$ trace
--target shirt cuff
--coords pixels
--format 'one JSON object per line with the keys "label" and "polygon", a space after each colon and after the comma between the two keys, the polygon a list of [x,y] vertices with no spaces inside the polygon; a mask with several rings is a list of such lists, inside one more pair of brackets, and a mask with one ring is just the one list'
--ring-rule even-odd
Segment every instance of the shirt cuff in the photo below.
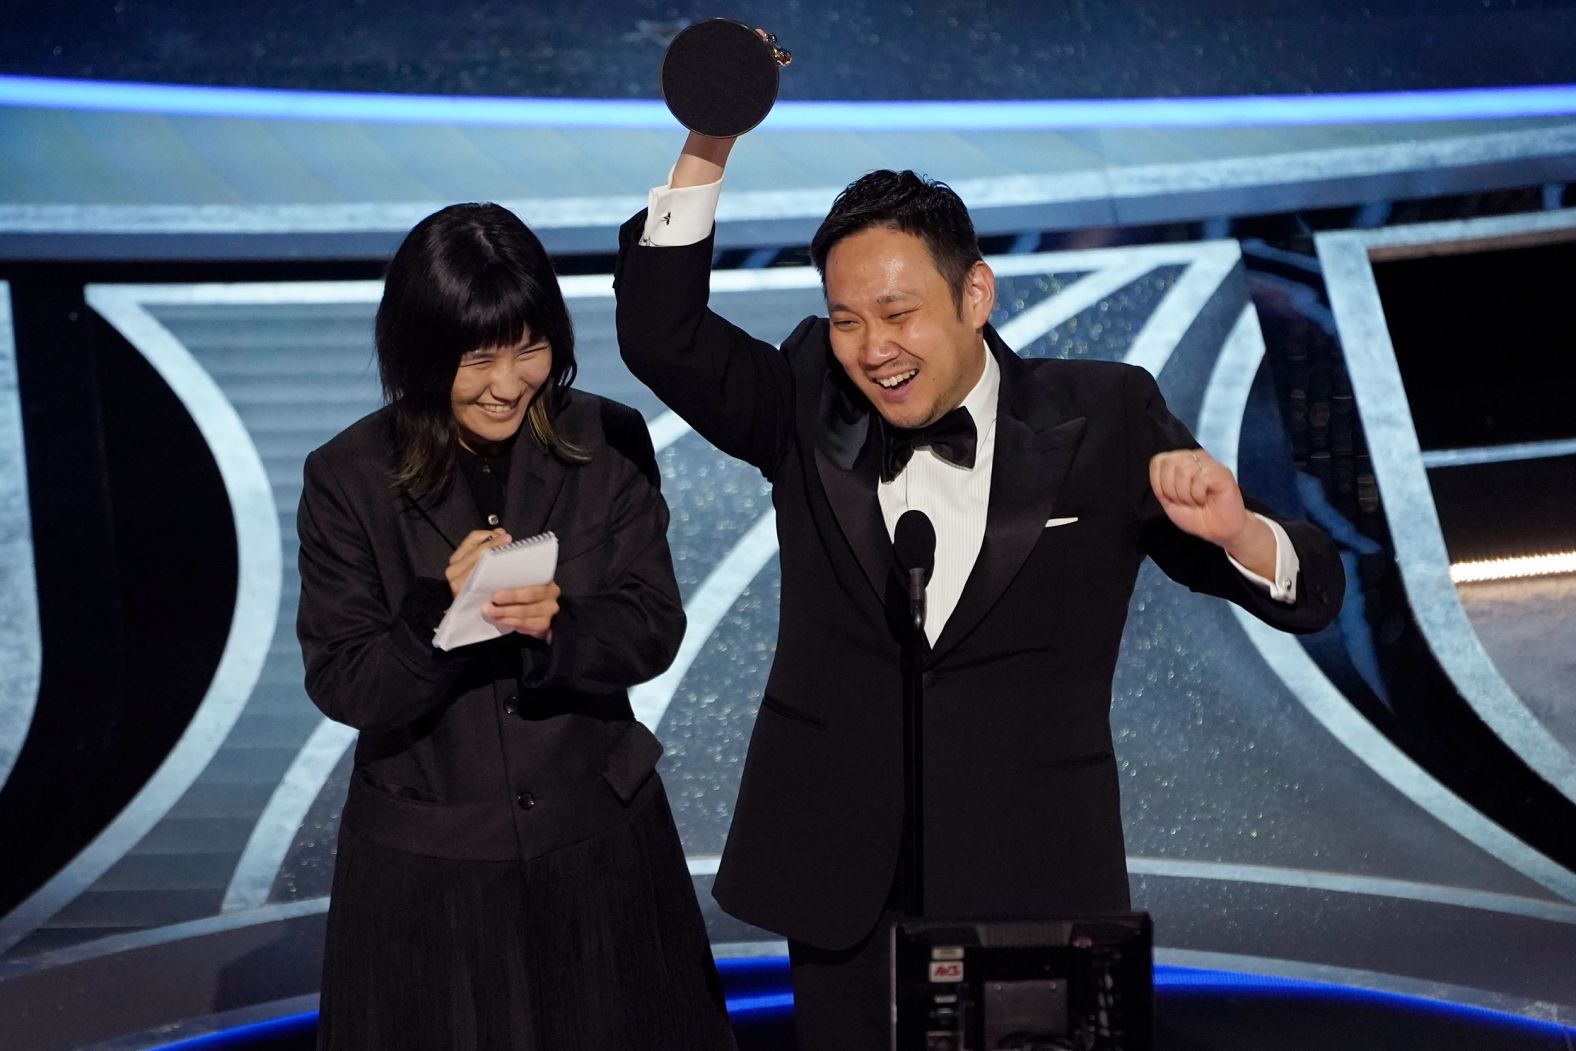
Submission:
{"label": "shirt cuff", "polygon": [[1300,561],[1287,533],[1281,525],[1268,517],[1252,512],[1261,521],[1269,527],[1276,540],[1275,579],[1269,580],[1251,571],[1228,554],[1228,560],[1245,578],[1267,591],[1271,599],[1288,604],[1296,603],[1296,584],[1300,568]]}
{"label": "shirt cuff", "polygon": [[679,188],[671,187],[671,171],[668,184],[652,188],[648,194],[648,206],[645,227],[639,243],[644,246],[675,247],[700,243],[710,234],[714,222],[722,184],[721,178],[711,183]]}

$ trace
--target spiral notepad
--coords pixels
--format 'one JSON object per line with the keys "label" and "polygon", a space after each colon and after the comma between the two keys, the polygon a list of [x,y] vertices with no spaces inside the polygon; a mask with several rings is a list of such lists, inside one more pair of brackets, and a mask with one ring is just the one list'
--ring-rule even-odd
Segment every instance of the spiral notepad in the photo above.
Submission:
{"label": "spiral notepad", "polygon": [[558,553],[558,541],[554,533],[547,532],[492,549],[480,555],[469,576],[435,631],[432,645],[445,651],[502,636],[506,632],[484,618],[480,611],[496,590],[545,584],[553,581]]}

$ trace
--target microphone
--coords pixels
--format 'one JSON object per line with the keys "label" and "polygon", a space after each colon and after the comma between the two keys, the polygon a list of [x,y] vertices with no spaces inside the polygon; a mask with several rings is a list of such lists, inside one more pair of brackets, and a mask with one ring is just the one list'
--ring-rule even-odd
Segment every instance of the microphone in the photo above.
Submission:
{"label": "microphone", "polygon": [[910,611],[915,632],[923,632],[925,613],[925,588],[934,566],[936,535],[932,522],[922,511],[911,509],[901,515],[894,529],[894,550],[899,569],[908,580]]}

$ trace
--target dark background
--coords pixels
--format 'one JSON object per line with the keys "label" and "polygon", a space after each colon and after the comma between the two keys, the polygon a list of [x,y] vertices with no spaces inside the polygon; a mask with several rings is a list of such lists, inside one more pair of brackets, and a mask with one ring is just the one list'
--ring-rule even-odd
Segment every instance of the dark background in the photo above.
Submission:
{"label": "dark background", "polygon": [[765,26],[806,63],[783,79],[784,99],[1090,98],[1358,92],[1576,82],[1576,5],[1562,0],[1267,0],[1263,2],[1132,0],[971,0],[949,3],[817,2],[673,4],[648,0],[432,3],[409,0],[216,4],[202,0],[103,0],[9,4],[0,41],[0,74],[308,89],[517,96],[655,98],[657,57],[673,33],[688,21],[723,15]]}

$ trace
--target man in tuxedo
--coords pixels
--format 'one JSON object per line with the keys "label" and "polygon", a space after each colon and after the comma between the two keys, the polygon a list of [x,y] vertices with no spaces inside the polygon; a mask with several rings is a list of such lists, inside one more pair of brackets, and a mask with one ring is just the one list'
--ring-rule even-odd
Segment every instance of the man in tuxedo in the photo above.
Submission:
{"label": "man in tuxedo", "polygon": [[630,369],[713,445],[758,467],[773,485],[783,577],[779,642],[750,745],[714,896],[731,914],[789,938],[799,1042],[806,1049],[886,1047],[887,929],[901,917],[903,790],[902,595],[890,537],[902,512],[919,508],[933,521],[938,540],[924,628],[924,913],[957,917],[1057,916],[1127,909],[1129,900],[1109,711],[1118,646],[1138,568],[1146,555],[1186,587],[1224,597],[1286,631],[1317,631],[1336,615],[1343,578],[1330,540],[1308,523],[1277,521],[1248,508],[1229,470],[1209,457],[1170,413],[1148,373],[1119,363],[1019,359],[989,325],[995,286],[963,204],[950,189],[908,173],[872,172],[843,191],[813,240],[810,253],[823,278],[828,317],[805,318],[777,350],[707,309],[712,220],[731,141],[691,134],[666,186],[623,228],[615,282],[620,349]]}

